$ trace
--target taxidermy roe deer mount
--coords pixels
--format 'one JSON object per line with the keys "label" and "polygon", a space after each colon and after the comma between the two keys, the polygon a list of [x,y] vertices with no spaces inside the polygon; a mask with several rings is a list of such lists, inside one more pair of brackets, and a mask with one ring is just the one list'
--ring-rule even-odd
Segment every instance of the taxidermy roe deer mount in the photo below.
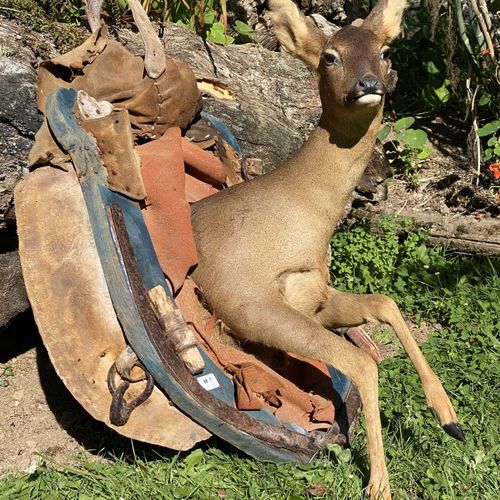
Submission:
{"label": "taxidermy roe deer mount", "polygon": [[409,331],[395,302],[385,295],[362,295],[340,292],[329,286],[327,262],[329,243],[348,199],[363,173],[371,154],[381,121],[390,68],[388,43],[399,34],[406,0],[380,0],[365,21],[358,20],[329,37],[307,22],[290,0],[269,0],[276,33],[282,45],[319,74],[319,87],[323,111],[319,124],[299,151],[276,170],[246,183],[233,186],[195,204],[192,217],[199,262],[193,277],[211,308],[236,337],[325,362],[337,368],[350,378],[358,388],[363,402],[371,470],[368,488],[372,498],[391,498],[384,455],[378,400],[378,372],[376,362],[366,353],[328,329],[354,326],[373,321],[390,324],[418,372],[428,405],[447,433],[460,440],[464,439],[456,414],[440,381],[430,367]]}

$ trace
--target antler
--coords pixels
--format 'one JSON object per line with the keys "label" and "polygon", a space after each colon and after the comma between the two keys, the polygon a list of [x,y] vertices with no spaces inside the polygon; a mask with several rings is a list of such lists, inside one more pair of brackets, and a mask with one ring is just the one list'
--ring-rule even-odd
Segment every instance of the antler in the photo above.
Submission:
{"label": "antler", "polygon": [[[162,75],[166,68],[166,61],[162,43],[152,26],[150,21],[141,3],[137,0],[127,0],[135,21],[145,45],[145,70],[149,77],[155,79]],[[103,0],[88,0],[87,9],[87,16],[91,31],[94,37],[97,38],[101,27],[101,11]]]}
{"label": "antler", "polygon": [[103,0],[88,0],[87,7],[87,16],[90,28],[93,35],[96,40],[101,27],[101,9]]}
{"label": "antler", "polygon": [[148,75],[152,78],[157,78],[166,70],[166,61],[162,42],[153,28],[149,19],[144,9],[138,0],[127,0],[137,26],[145,44],[145,68]]}

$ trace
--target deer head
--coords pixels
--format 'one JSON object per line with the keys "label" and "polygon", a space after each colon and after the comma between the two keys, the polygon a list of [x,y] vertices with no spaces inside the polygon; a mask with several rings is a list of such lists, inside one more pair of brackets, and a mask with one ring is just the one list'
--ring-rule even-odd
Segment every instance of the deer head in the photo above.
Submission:
{"label": "deer head", "polygon": [[319,74],[319,86],[324,116],[335,116],[337,123],[340,117],[349,121],[353,115],[358,123],[361,113],[373,117],[381,108],[387,91],[391,66],[388,44],[399,34],[403,12],[406,5],[406,0],[380,0],[365,21],[357,19],[352,24],[340,29],[332,36],[327,36],[302,15],[291,0],[269,0],[269,5],[276,34],[281,44],[288,52],[301,59],[314,71]]}

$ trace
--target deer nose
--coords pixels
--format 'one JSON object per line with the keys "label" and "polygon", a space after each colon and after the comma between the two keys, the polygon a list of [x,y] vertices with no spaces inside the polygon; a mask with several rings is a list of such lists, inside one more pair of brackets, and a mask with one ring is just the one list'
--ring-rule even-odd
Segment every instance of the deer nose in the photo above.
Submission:
{"label": "deer nose", "polygon": [[368,74],[358,81],[353,90],[353,94],[361,95],[372,94],[372,93],[381,94],[385,93],[385,86],[374,75]]}

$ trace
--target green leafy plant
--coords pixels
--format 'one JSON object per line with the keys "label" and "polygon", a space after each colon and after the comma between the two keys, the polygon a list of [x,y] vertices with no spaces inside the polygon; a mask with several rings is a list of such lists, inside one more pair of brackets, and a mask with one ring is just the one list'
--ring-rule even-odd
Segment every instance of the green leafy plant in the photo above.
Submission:
{"label": "green leafy plant", "polygon": [[245,23],[239,20],[235,20],[234,28],[239,36],[238,38],[241,43],[247,43],[254,42],[255,38],[255,30]]}
{"label": "green leafy plant", "polygon": [[446,78],[439,87],[437,84],[426,84],[422,90],[422,94],[423,102],[427,103],[432,109],[439,109],[449,101],[452,95],[450,89],[450,81]]}
{"label": "green leafy plant", "polygon": [[14,376],[14,371],[12,367],[7,366],[5,367],[0,367],[0,387],[7,387],[9,384],[8,378]]}
{"label": "green leafy plant", "polygon": [[[142,0],[143,7],[151,19],[155,21],[168,21],[176,23],[194,31],[203,37],[217,44],[228,45],[236,42],[245,43],[253,41],[254,33],[251,27],[241,21],[237,20],[233,26],[228,26],[226,0]],[[72,25],[80,25],[86,9],[86,2],[82,0],[65,1],[61,0],[4,0],[4,5],[0,9],[7,11],[11,14],[28,21],[34,28],[56,30],[54,23],[68,23]],[[105,0],[103,4],[103,10],[107,12],[109,21],[119,25],[128,24],[131,19],[127,0]]]}
{"label": "green leafy plant", "polygon": [[227,5],[226,0],[200,0],[193,2],[188,2],[184,0],[180,0],[168,2],[165,0],[157,0],[153,2],[143,2],[143,5],[153,19],[160,17],[165,21],[171,21],[195,31],[208,40],[214,43],[222,45],[229,45],[235,42],[245,43],[253,41],[255,33],[253,29],[245,23],[237,19],[232,27],[228,25],[227,14]]}
{"label": "green leafy plant", "polygon": [[[222,45],[229,45],[235,42],[235,37],[228,33],[227,8],[226,0],[198,0],[194,1],[182,0],[175,0],[171,1],[163,0],[145,0],[141,3],[152,20],[159,19],[163,21],[171,21],[190,29],[196,32],[211,42]],[[127,7],[127,0],[118,0],[120,8],[124,11]]]}
{"label": "green leafy plant", "polygon": [[226,29],[223,23],[219,22],[215,22],[210,25],[210,29],[206,31],[206,36],[207,40],[217,44],[224,45],[229,45],[233,43],[235,39],[231,36],[226,33]]}
{"label": "green leafy plant", "polygon": [[408,310],[417,311],[420,297],[409,291],[417,287],[438,287],[441,271],[445,263],[444,251],[442,249],[427,247],[425,243],[427,236],[426,232],[413,230],[411,221],[399,218],[382,218],[379,222],[379,227],[382,237],[371,233],[361,225],[348,230],[336,233],[332,241],[332,258],[331,275],[336,287],[361,293],[385,293],[391,295]]}
{"label": "green leafy plant", "polygon": [[384,147],[392,164],[396,171],[403,173],[406,178],[415,184],[418,183],[418,174],[419,168],[423,161],[429,157],[432,151],[428,143],[428,138],[427,134],[424,130],[412,127],[415,122],[415,118],[409,116],[400,119],[393,123],[387,123],[382,126],[377,136],[380,141],[384,143]]}
{"label": "green leafy plant", "polygon": [[496,160],[500,160],[500,135],[495,135],[500,128],[500,120],[495,120],[487,123],[483,126],[478,129],[477,132],[478,137],[482,138],[490,137],[487,141],[487,146],[484,150],[484,161]]}

